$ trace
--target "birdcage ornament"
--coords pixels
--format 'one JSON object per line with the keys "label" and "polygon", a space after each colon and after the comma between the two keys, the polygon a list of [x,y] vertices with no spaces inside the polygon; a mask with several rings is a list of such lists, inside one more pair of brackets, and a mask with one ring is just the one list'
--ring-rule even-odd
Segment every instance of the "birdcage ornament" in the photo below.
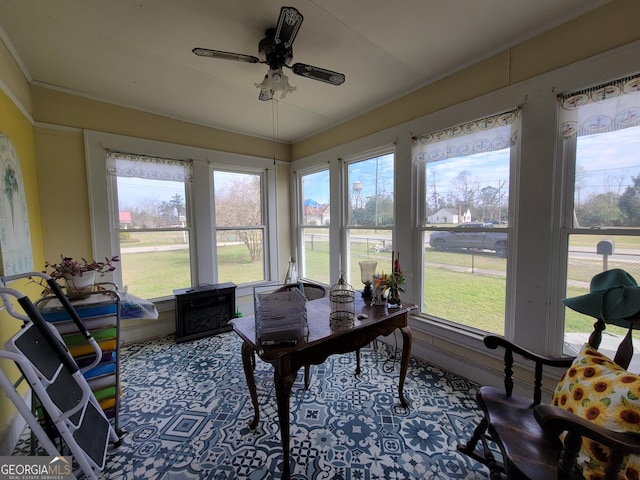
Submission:
{"label": "birdcage ornament", "polygon": [[331,307],[330,320],[330,326],[335,329],[348,328],[354,326],[355,312],[355,293],[351,285],[345,282],[342,272],[341,276],[337,283],[331,286],[329,293],[329,298]]}

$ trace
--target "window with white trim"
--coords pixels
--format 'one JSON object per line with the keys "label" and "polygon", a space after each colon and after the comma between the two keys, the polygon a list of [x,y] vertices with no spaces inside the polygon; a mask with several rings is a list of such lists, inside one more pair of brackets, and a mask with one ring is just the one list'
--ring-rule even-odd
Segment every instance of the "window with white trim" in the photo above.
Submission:
{"label": "window with white trim", "polygon": [[344,162],[344,172],[345,188],[344,203],[347,207],[345,212],[344,229],[346,250],[344,254],[342,267],[347,281],[357,289],[362,289],[360,261],[376,261],[375,273],[391,273],[393,249],[392,239],[394,224],[394,152],[384,151],[377,154],[355,159],[349,159]]}
{"label": "window with white trim", "polygon": [[114,197],[118,216],[116,230],[120,262],[118,266],[121,282],[142,298],[157,298],[171,295],[173,289],[189,287],[191,283],[191,230],[187,218],[187,185],[192,179],[192,162],[109,151],[106,155],[106,169],[115,186]]}
{"label": "window with white trim", "polygon": [[[640,152],[640,73],[607,83],[559,96],[560,131],[564,161],[568,180],[567,184],[562,234],[566,250],[566,297],[573,297],[589,293],[591,277],[605,270],[621,268],[640,280]],[[565,352],[575,354],[592,330],[594,318],[565,308]],[[624,335],[626,331],[622,327],[606,326],[609,334]]]}
{"label": "window with white trim", "polygon": [[412,158],[418,163],[422,194],[420,211],[423,258],[421,311],[425,314],[475,329],[500,334],[504,333],[506,300],[511,166],[515,157],[519,125],[519,110],[512,110],[428,134],[412,138]]}
{"label": "window with white trim", "polygon": [[214,206],[217,264],[218,278],[238,284],[237,285],[262,281],[266,279],[265,254],[266,229],[263,202],[264,175],[260,173],[253,173],[213,169],[212,176],[214,191]]}
{"label": "window with white trim", "polygon": [[298,270],[301,277],[329,285],[331,284],[330,273],[330,236],[329,231],[331,218],[330,199],[330,173],[328,168],[307,173],[303,173],[298,176],[298,186],[300,194],[298,196],[299,233],[301,249],[300,255],[298,256],[300,264]]}
{"label": "window with white trim", "polygon": [[[276,191],[280,181],[282,188],[289,188],[285,180],[280,180],[276,173],[281,163],[274,165],[273,159],[255,157],[93,131],[84,131],[85,139],[94,259],[119,255],[123,258],[111,279],[134,295],[158,301],[172,299],[174,289],[228,282],[236,282],[238,295],[250,294],[255,282],[278,280],[278,253]],[[108,151],[121,152],[120,157],[134,159],[153,159],[155,171],[135,173],[129,166],[120,170],[130,170],[128,176],[107,172]],[[185,167],[183,175],[159,170],[158,163],[165,167]],[[235,195],[241,189],[243,194],[240,200]],[[143,213],[153,208],[154,213],[150,215]],[[120,211],[128,211],[130,215],[120,215]]]}

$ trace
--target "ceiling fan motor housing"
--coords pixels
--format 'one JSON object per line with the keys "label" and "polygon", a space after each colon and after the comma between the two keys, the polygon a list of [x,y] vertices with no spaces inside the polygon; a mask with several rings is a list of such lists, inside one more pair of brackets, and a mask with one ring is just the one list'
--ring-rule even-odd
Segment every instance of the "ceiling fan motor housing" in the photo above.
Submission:
{"label": "ceiling fan motor housing", "polygon": [[287,46],[282,42],[276,41],[275,36],[276,28],[269,28],[265,33],[266,37],[259,42],[259,55],[260,61],[269,65],[272,70],[276,70],[284,65],[289,65],[293,57],[292,48]]}

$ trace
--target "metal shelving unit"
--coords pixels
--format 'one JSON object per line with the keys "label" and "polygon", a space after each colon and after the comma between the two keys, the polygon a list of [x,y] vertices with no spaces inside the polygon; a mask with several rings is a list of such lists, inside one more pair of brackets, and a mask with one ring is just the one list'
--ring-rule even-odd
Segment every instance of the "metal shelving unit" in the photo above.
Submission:
{"label": "metal shelving unit", "polygon": [[95,352],[56,297],[42,297],[34,303],[45,320],[55,326],[94,394],[106,416],[112,423],[115,430],[120,435],[119,421],[120,393],[120,361],[119,357],[120,333],[120,297],[115,284],[103,283],[93,286],[90,292],[79,298],[71,298],[72,305],[102,351],[100,358],[96,358]]}

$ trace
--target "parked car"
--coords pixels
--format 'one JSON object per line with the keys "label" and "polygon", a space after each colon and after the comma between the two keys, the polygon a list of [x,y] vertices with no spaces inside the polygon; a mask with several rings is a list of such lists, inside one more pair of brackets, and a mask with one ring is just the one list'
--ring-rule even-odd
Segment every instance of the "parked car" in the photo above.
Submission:
{"label": "parked car", "polygon": [[495,226],[491,223],[476,223],[461,224],[450,230],[446,230],[436,231],[431,233],[429,243],[431,247],[437,250],[469,249],[486,250],[494,251],[499,257],[506,257],[507,253],[507,232],[503,231],[487,232],[475,230],[478,229],[491,229]]}

